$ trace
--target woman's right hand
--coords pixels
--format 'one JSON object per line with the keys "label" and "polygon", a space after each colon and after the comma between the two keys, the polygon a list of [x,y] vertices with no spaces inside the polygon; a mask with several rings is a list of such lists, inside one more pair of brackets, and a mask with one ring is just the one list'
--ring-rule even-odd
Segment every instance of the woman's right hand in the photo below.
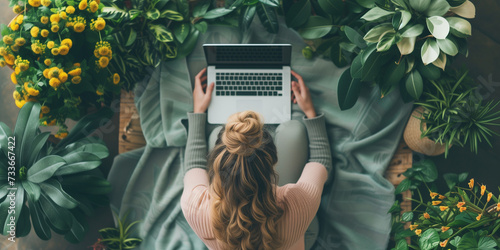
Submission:
{"label": "woman's right hand", "polygon": [[309,89],[307,86],[305,86],[304,82],[301,76],[292,70],[291,72],[293,76],[297,79],[297,81],[293,81],[291,82],[292,86],[292,92],[293,90],[292,98],[293,102],[298,104],[302,111],[303,111],[307,118],[312,118],[316,117],[316,113],[314,108],[310,94]]}

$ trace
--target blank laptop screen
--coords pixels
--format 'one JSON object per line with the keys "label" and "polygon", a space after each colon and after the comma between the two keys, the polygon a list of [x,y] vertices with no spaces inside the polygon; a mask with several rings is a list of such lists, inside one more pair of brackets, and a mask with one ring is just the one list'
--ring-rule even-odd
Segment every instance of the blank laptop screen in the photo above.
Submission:
{"label": "blank laptop screen", "polygon": [[204,45],[208,65],[232,65],[236,64],[253,65],[273,65],[277,66],[290,65],[291,45]]}

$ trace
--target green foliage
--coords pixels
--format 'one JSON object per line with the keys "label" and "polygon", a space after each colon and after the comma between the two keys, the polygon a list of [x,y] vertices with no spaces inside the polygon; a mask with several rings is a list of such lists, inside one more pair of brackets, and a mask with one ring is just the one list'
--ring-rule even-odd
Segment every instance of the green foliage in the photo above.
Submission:
{"label": "green foliage", "polygon": [[[14,133],[4,124],[0,122],[0,173],[15,172],[15,178],[9,182],[7,177],[0,179],[0,187],[16,187],[17,191],[15,195],[16,235],[20,237],[27,235],[31,229],[31,222],[37,236],[44,240],[50,239],[53,231],[64,236],[69,242],[77,243],[82,240],[88,229],[87,221],[83,220],[85,216],[91,216],[93,205],[105,205],[107,201],[107,194],[110,190],[110,186],[98,168],[101,164],[101,160],[108,156],[108,150],[102,141],[86,137],[95,129],[110,118],[113,112],[106,112],[102,110],[96,114],[84,116],[75,126],[68,136],[55,147],[47,141],[49,133],[40,133],[38,126],[39,121],[40,105],[29,101],[22,108],[19,113],[15,128]],[[7,235],[9,230],[7,212],[0,214],[0,224],[2,224],[2,234]],[[10,200],[6,192],[0,194],[0,211],[9,207]],[[8,140],[3,139],[15,136],[15,148],[9,148]],[[6,165],[8,156],[14,158],[11,165]]]}
{"label": "green foliage", "polygon": [[[142,239],[134,237],[129,237],[132,233],[132,227],[141,221],[135,221],[130,223],[127,221],[128,213],[122,218],[118,218],[118,228],[105,228],[98,231],[101,235],[102,239],[99,239],[97,243],[103,246],[107,249],[113,250],[132,249],[137,247],[142,243]],[[113,211],[114,216],[117,217],[119,216]]]}

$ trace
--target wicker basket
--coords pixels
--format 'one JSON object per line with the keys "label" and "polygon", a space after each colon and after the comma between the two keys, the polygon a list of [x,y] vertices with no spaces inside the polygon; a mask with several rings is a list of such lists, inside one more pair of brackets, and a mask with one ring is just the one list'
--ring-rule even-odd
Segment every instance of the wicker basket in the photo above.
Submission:
{"label": "wicker basket", "polygon": [[425,123],[422,124],[420,119],[424,111],[424,107],[416,107],[412,113],[406,126],[403,137],[405,141],[409,148],[416,152],[422,153],[422,154],[430,156],[434,156],[439,155],[445,152],[446,146],[445,144],[435,142],[426,137],[422,138],[421,125],[423,130],[427,129]]}

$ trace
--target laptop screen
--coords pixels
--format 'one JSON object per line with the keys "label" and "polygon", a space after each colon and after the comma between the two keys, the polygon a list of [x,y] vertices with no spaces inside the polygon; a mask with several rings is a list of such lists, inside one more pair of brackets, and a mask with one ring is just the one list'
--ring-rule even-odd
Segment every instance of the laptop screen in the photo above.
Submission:
{"label": "laptop screen", "polygon": [[203,45],[208,65],[230,65],[241,64],[249,66],[254,65],[263,66],[270,65],[277,66],[290,65],[291,57],[291,44],[236,44],[232,45],[222,44],[207,44]]}

